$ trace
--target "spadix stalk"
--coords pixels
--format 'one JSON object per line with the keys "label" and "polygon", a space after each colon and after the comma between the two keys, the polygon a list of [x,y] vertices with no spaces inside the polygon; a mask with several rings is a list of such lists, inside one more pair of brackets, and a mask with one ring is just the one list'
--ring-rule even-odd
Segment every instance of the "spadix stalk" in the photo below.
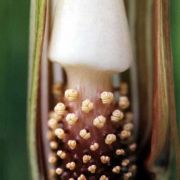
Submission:
{"label": "spadix stalk", "polygon": [[121,72],[129,68],[130,65],[133,58],[128,26],[123,0],[60,0],[57,5],[51,37],[49,52],[49,56],[50,60],[58,62],[64,67],[71,66],[86,66],[97,70],[117,72]]}

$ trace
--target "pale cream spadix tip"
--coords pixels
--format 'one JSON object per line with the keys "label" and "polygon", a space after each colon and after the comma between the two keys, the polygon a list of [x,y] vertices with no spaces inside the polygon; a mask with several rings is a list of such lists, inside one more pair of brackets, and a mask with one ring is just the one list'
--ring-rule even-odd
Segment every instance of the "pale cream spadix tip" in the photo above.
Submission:
{"label": "pale cream spadix tip", "polygon": [[49,56],[50,60],[58,62],[63,66],[72,65],[83,65],[97,69],[108,71],[112,71],[121,72],[129,68],[130,65],[133,58],[129,32],[128,27],[127,19],[124,6],[123,0],[62,0],[57,3],[57,5],[54,22],[52,29],[51,39],[50,43],[49,52]]}

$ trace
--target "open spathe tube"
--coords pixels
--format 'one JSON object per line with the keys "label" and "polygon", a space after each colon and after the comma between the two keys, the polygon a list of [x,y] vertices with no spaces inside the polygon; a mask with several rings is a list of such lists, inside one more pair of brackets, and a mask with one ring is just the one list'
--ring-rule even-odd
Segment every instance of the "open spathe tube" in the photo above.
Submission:
{"label": "open spathe tube", "polygon": [[[143,24],[147,17],[151,19],[150,6],[142,1],[138,9],[148,5],[149,11],[144,10],[145,18],[132,9],[133,3],[128,5],[129,22],[133,30],[137,30],[136,41],[140,41],[136,48],[141,57],[134,62],[127,21],[123,0],[90,0],[82,1],[78,0],[46,1],[38,1],[34,12],[37,16],[37,20],[32,18],[36,32],[32,27],[31,49],[32,69],[32,75],[30,91],[29,121],[30,137],[31,166],[33,170],[34,179],[39,179],[40,174],[46,179],[116,179],[135,179],[137,170],[138,179],[151,179],[146,165],[150,166],[148,170],[158,171],[159,167],[154,169],[155,160],[162,154],[163,162],[167,162],[169,149],[162,150],[164,143],[168,137],[168,117],[170,117],[168,91],[172,82],[166,79],[170,66],[166,67],[166,49],[163,43],[167,41],[167,30],[162,36],[162,27],[168,23],[158,23],[155,17],[157,29],[153,43],[156,48],[154,61],[151,57],[151,43],[142,41],[152,39],[149,26],[144,27],[146,23],[151,26],[149,21]],[[138,66],[138,84],[134,75],[129,82],[129,72],[122,73],[130,68],[131,64]],[[164,175],[168,163],[162,163],[162,173],[154,173]],[[152,114],[150,109],[152,99],[155,107]],[[139,124],[133,107],[139,112]],[[152,98],[152,84],[155,89],[154,98]],[[136,134],[139,129],[139,142],[136,141]],[[157,11],[165,10],[155,5]],[[147,139],[153,136],[151,144]],[[138,94],[135,90],[134,86],[138,86]],[[133,13],[139,15],[137,20]],[[140,105],[139,110],[137,103],[139,99]],[[154,69],[150,65],[155,62]],[[154,74],[155,81],[151,81]],[[151,122],[154,128],[151,130]],[[50,13],[50,6],[53,8]]]}

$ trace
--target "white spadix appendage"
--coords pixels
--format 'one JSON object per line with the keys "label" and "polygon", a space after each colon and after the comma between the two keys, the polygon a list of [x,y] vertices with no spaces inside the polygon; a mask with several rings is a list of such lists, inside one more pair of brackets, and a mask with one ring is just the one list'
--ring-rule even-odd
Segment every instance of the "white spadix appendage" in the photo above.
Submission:
{"label": "white spadix appendage", "polygon": [[49,52],[49,58],[53,61],[58,62],[64,66],[73,65],[83,65],[94,68],[108,71],[112,71],[121,72],[127,69],[130,65],[133,58],[129,32],[127,20],[124,5],[123,0],[67,0],[62,0],[57,3],[57,5],[54,22],[52,29],[51,39],[50,43]]}

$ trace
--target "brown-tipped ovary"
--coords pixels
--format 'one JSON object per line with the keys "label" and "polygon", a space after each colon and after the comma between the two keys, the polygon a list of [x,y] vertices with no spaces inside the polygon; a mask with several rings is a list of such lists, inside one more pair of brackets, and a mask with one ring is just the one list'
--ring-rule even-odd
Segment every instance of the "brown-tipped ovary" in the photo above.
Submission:
{"label": "brown-tipped ovary", "polygon": [[133,117],[130,108],[130,103],[126,93],[123,93],[123,96],[115,97],[112,92],[101,91],[97,92],[95,98],[83,97],[83,91],[79,89],[67,89],[64,93],[64,97],[56,104],[53,111],[49,114],[48,127],[49,127],[48,134],[48,139],[51,152],[49,155],[48,160],[50,165],[49,174],[50,179],[73,180],[100,180],[133,179],[136,171],[136,157],[135,159],[136,146],[134,134]]}

